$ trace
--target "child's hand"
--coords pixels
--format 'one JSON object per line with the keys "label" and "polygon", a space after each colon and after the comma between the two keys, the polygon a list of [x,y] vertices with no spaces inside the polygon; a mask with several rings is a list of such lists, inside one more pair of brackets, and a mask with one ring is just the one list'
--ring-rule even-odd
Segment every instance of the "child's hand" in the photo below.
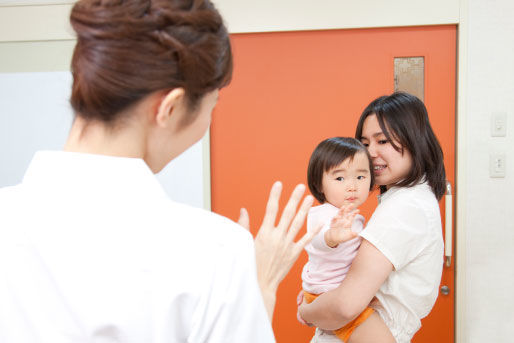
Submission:
{"label": "child's hand", "polygon": [[351,230],[354,218],[359,213],[359,209],[354,209],[354,205],[350,203],[345,202],[336,215],[332,219],[330,224],[330,228],[326,231],[324,236],[326,244],[330,247],[334,248],[339,244],[348,241],[357,237],[357,233]]}

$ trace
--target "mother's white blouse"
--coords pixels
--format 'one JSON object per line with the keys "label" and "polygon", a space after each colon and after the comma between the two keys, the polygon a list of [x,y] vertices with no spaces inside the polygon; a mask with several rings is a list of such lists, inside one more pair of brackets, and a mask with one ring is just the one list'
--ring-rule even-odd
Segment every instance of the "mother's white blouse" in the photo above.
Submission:
{"label": "mother's white blouse", "polygon": [[422,183],[411,187],[393,187],[382,195],[379,204],[368,223],[367,227],[360,235],[374,245],[393,265],[394,269],[376,295],[381,304],[373,305],[399,343],[409,342],[413,336],[421,327],[420,319],[428,315],[435,303],[437,296],[442,273],[443,259],[443,245],[441,219],[437,200],[427,183]]}

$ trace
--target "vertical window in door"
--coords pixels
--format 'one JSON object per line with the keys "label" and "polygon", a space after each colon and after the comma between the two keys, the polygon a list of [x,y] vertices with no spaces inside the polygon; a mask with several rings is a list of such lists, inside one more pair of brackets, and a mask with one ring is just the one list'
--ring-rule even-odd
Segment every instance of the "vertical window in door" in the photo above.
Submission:
{"label": "vertical window in door", "polygon": [[424,102],[424,57],[394,57],[394,91],[404,91],[416,96]]}

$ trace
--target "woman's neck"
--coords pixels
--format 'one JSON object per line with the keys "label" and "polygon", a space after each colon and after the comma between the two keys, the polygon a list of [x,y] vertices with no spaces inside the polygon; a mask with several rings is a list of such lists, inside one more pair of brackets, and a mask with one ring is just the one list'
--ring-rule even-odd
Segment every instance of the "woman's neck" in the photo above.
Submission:
{"label": "woman's neck", "polygon": [[70,133],[64,147],[65,151],[77,152],[113,156],[124,157],[143,158],[146,149],[145,142],[145,131],[139,126],[128,123],[122,127],[112,128],[105,124],[99,121],[91,121],[85,120],[77,115],[71,127]]}

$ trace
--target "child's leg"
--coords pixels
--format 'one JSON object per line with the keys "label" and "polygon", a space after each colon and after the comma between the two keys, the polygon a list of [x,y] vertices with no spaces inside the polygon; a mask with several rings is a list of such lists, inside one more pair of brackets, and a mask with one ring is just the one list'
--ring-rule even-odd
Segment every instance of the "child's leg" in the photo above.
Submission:
{"label": "child's leg", "polygon": [[347,343],[396,343],[396,342],[390,331],[381,318],[375,311],[362,323],[354,330],[349,339]]}

